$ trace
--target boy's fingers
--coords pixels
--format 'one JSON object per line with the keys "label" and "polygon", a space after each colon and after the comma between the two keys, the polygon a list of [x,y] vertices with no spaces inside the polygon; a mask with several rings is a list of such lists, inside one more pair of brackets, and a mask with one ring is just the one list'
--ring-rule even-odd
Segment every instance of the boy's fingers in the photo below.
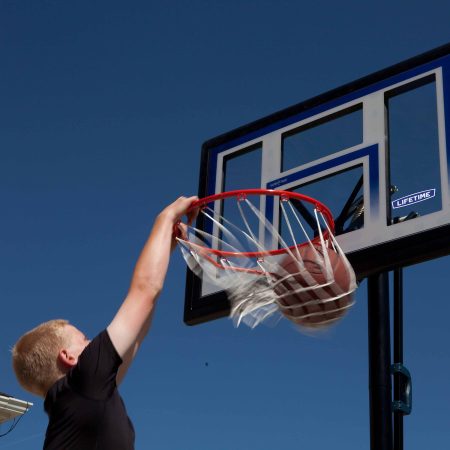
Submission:
{"label": "boy's fingers", "polygon": [[196,219],[198,215],[199,211],[199,208],[195,208],[194,210],[190,211],[187,215],[188,222],[187,220],[188,225],[192,225],[192,224]]}
{"label": "boy's fingers", "polygon": [[175,202],[177,205],[180,215],[183,215],[188,214],[189,209],[191,208],[193,203],[198,200],[198,196],[193,196],[189,197],[181,197]]}
{"label": "boy's fingers", "polygon": [[186,240],[187,238],[187,227],[185,223],[179,222],[177,225],[177,237],[182,238],[180,239]]}
{"label": "boy's fingers", "polygon": [[173,219],[175,223],[174,230],[174,234],[176,235],[177,224],[181,221],[181,219],[185,214],[187,217],[187,222],[190,226],[198,214],[198,208],[194,208],[191,210],[192,206],[199,198],[196,196],[187,197],[181,196],[174,202],[165,209],[169,212],[170,210],[170,215]]}

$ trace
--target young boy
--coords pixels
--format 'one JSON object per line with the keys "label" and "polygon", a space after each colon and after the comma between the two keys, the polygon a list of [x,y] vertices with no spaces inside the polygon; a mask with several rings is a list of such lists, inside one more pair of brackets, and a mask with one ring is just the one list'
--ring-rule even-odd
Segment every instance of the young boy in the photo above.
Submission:
{"label": "young boy", "polygon": [[[76,328],[64,320],[53,320],[40,325],[22,336],[13,348],[13,366],[19,382],[23,388],[45,399],[44,408],[50,418],[44,444],[44,450],[109,450],[129,450],[134,448],[134,430],[117,389],[149,328],[157,299],[163,286],[168,266],[171,251],[175,246],[173,235],[174,227],[197,197],[181,197],[158,214],[151,233],[136,264],[128,294],[112,321],[104,331],[90,341]],[[188,222],[193,220],[195,213],[189,213]]]}

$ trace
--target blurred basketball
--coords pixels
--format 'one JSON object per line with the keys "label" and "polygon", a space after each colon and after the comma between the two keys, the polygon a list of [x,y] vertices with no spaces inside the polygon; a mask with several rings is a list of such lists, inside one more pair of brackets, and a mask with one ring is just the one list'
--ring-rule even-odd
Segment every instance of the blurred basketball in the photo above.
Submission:
{"label": "blurred basketball", "polygon": [[[299,248],[307,273],[301,273],[297,260],[288,254],[280,262],[281,269],[277,275],[281,281],[275,288],[275,293],[279,296],[278,301],[282,314],[290,320],[301,326],[309,328],[321,328],[331,325],[345,315],[348,309],[353,303],[352,292],[332,301],[332,298],[353,290],[351,285],[353,278],[352,270],[348,262],[333,249],[327,249],[332,271],[331,277],[327,280],[332,282],[324,287],[316,287],[327,282],[326,268],[317,258],[313,249],[308,245]],[[323,257],[322,247],[314,247],[319,254]],[[302,287],[310,287],[315,286],[311,289],[300,291]]]}

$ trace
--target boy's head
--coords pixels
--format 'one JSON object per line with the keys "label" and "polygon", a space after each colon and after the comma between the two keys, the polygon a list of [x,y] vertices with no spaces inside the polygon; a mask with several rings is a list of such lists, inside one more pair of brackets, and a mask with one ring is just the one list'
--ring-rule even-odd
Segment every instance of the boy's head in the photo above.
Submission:
{"label": "boy's head", "polygon": [[39,396],[44,397],[49,389],[56,381],[64,376],[77,362],[79,356],[89,342],[83,334],[65,320],[58,319],[43,323],[25,334],[18,340],[12,350],[13,366],[17,379],[23,388]]}

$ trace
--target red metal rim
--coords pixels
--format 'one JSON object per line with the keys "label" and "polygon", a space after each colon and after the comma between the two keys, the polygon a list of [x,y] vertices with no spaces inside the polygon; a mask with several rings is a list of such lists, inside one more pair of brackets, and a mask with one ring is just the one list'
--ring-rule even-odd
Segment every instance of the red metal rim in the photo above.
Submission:
{"label": "red metal rim", "polygon": [[[270,196],[277,196],[283,198],[301,200],[314,205],[315,209],[323,215],[331,232],[334,233],[334,220],[331,211],[321,202],[305,195],[293,192],[280,190],[260,189],[246,189],[223,192],[200,199],[192,204],[188,212],[197,208],[201,208],[212,202],[228,198],[235,197],[239,200],[243,200],[248,196],[259,196],[263,195]],[[200,247],[207,253],[225,258],[230,257],[238,257],[261,258],[265,256],[274,256],[287,253],[288,249],[292,251],[296,248],[308,245],[308,242],[302,243],[286,248],[263,251],[255,252],[233,252],[203,247],[197,244],[194,245]],[[328,239],[329,232],[326,229],[323,233],[324,239]],[[318,236],[310,242],[315,243],[321,240]]]}

